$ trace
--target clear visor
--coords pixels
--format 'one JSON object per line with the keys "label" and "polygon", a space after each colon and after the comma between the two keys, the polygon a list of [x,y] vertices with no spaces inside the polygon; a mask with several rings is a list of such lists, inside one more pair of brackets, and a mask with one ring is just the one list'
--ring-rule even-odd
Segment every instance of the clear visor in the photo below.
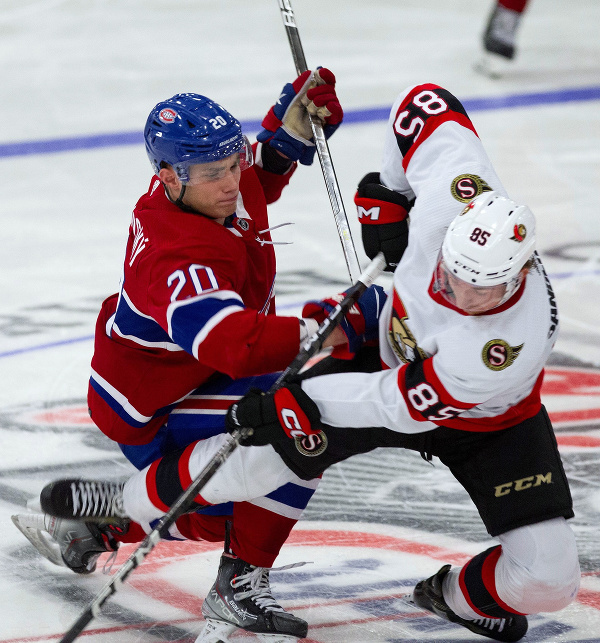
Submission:
{"label": "clear visor", "polygon": [[433,289],[434,293],[441,295],[448,303],[466,313],[473,315],[484,313],[502,304],[508,298],[507,283],[488,286],[479,286],[471,284],[461,279],[450,271],[447,267],[440,251],[435,271]]}
{"label": "clear visor", "polygon": [[192,159],[176,164],[175,169],[179,178],[183,183],[192,185],[221,180],[233,171],[243,171],[252,166],[254,161],[252,147],[246,136],[242,136],[233,143],[225,146],[217,152],[210,155],[205,155],[200,158]]}

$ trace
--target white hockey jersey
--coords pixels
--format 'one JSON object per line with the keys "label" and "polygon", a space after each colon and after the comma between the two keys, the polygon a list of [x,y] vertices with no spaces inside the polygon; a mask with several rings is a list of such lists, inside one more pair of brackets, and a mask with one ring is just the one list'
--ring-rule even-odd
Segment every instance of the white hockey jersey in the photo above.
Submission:
{"label": "white hockey jersey", "polygon": [[505,192],[461,103],[448,91],[434,84],[414,86],[401,93],[393,106],[386,132],[381,177],[382,183],[416,201],[410,213],[409,244],[395,272],[393,283],[380,323],[380,351],[384,370],[375,374],[352,373],[321,376],[304,381],[301,387],[316,401],[325,423],[342,427],[382,426],[404,433],[419,433],[442,426],[471,431],[491,431],[513,426],[539,412],[543,368],[556,339],[558,320],[555,298],[541,262],[531,269],[519,291],[505,304],[482,315],[470,316],[451,306],[432,291],[433,272],[446,230],[467,202],[487,190]]}

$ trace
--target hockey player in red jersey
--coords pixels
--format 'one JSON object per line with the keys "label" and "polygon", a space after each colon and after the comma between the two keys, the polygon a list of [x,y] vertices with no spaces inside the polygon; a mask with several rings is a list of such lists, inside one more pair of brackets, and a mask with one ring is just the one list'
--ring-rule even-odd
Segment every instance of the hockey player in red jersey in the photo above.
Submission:
{"label": "hockey player in red jersey", "polygon": [[528,0],[497,0],[494,5],[487,24],[483,38],[484,49],[488,52],[507,59],[513,59],[516,52],[516,34],[522,15],[526,8]]}
{"label": "hockey player in red jersey", "polygon": [[[240,123],[220,105],[199,94],[179,94],[158,104],[149,115],[144,132],[146,147],[155,175],[135,207],[130,226],[120,292],[104,301],[97,323],[88,398],[91,419],[143,473],[142,499],[151,503],[151,513],[137,513],[135,523],[121,509],[119,484],[78,480],[47,487],[41,497],[48,530],[59,544],[63,563],[78,573],[90,573],[103,552],[116,550],[119,542],[139,542],[193,479],[186,464],[192,456],[209,461],[226,438],[224,419],[228,406],[254,386],[267,390],[282,370],[294,359],[303,341],[319,327],[316,321],[276,315],[274,298],[275,260],[266,206],[278,199],[299,163],[311,165],[315,151],[308,113],[320,121],[328,138],[344,116],[335,92],[335,77],[328,69],[306,72],[287,85],[263,121],[263,129],[252,147],[242,132]],[[216,582],[203,608],[210,625],[198,641],[223,640],[238,627],[288,640],[305,637],[307,622],[284,611],[271,596],[268,571],[319,481],[263,473],[261,457],[265,450],[251,449],[252,455],[223,484],[228,494],[197,499],[197,511],[183,516],[165,537],[227,542]],[[243,494],[237,490],[237,473],[251,477]],[[60,503],[67,500],[76,520],[64,520]],[[90,519],[103,512],[114,520],[109,524],[96,524]],[[268,492],[254,491],[252,479],[268,481]],[[348,341],[340,331],[330,338],[331,345]]]}
{"label": "hockey player in red jersey", "polygon": [[[415,604],[480,635],[502,641],[518,641],[527,633],[527,614],[557,611],[569,605],[577,594],[580,576],[576,542],[567,519],[573,516],[572,499],[549,418],[539,398],[544,366],[555,342],[559,323],[553,290],[535,248],[535,219],[530,209],[509,199],[463,106],[450,92],[434,84],[410,87],[397,97],[387,126],[381,172],[368,174],[360,183],[356,199],[366,253],[371,256],[382,249],[395,278],[381,317],[379,341],[382,370],[372,373],[350,372],[311,377],[272,394],[251,393],[234,405],[228,417],[229,427],[254,427],[249,444],[271,444],[299,477],[313,478],[330,465],[352,455],[385,446],[415,450],[428,460],[437,455],[471,496],[490,535],[500,541],[461,567],[442,566],[438,573],[416,585],[413,595]],[[316,447],[308,452],[280,421],[283,407],[301,419],[302,429]],[[303,314],[323,314],[330,303],[312,303]]]}
{"label": "hockey player in red jersey", "polygon": [[483,51],[483,56],[475,65],[475,70],[493,78],[500,77],[515,57],[517,50],[516,46],[517,32],[529,0],[495,0],[482,37]]}

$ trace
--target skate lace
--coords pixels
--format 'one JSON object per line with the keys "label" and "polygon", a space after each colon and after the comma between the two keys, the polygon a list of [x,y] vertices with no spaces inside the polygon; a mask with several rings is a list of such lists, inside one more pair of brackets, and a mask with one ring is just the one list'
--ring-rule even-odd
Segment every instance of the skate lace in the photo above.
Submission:
{"label": "skate lace", "polygon": [[73,515],[79,517],[109,517],[126,518],[127,516],[123,508],[122,485],[108,482],[88,481],[81,480],[71,483],[71,488],[73,504]]}
{"label": "skate lace", "polygon": [[473,619],[472,622],[491,631],[497,626],[498,628],[497,632],[501,632],[504,630],[504,626],[507,624],[508,620],[503,618],[498,619],[492,618],[482,618],[480,619]]}
{"label": "skate lace", "polygon": [[285,610],[276,602],[271,593],[269,578],[269,571],[280,571],[302,566],[307,562],[299,562],[276,568],[269,568],[257,567],[253,568],[248,572],[235,577],[231,582],[231,586],[235,589],[239,586],[244,586],[248,584],[249,588],[243,591],[237,592],[233,595],[235,600],[242,600],[249,597],[260,608],[268,611],[277,612],[284,612]]}

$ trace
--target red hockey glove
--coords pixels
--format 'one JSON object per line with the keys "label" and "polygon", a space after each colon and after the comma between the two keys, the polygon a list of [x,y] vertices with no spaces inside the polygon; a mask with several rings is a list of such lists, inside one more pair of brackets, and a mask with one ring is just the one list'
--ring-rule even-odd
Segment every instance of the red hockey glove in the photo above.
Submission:
{"label": "red hockey glove", "polygon": [[411,204],[405,196],[386,187],[380,183],[380,173],[373,172],[366,175],[360,182],[354,199],[361,227],[363,244],[367,256],[372,260],[380,251],[384,254],[387,264],[385,271],[393,272],[400,261],[408,243],[408,223],[407,219]]}
{"label": "red hockey glove", "polygon": [[[363,293],[358,301],[342,319],[340,323],[340,327],[346,336],[349,344],[345,347],[335,347],[332,356],[341,359],[351,359],[363,344],[377,339],[379,331],[379,321],[387,296],[383,288],[378,285],[372,285]],[[310,301],[305,304],[301,317],[314,319],[321,324],[325,318],[345,296],[345,292],[321,301]]]}
{"label": "red hockey glove", "polygon": [[316,151],[311,128],[309,114],[316,117],[322,124],[325,137],[329,138],[337,128],[343,119],[343,111],[335,91],[335,75],[327,68],[319,68],[316,72],[306,71],[293,82],[285,85],[277,102],[272,106],[262,122],[263,129],[257,136],[258,141],[264,143],[268,141],[270,146],[276,149],[293,161],[299,161],[305,165],[311,165]]}

